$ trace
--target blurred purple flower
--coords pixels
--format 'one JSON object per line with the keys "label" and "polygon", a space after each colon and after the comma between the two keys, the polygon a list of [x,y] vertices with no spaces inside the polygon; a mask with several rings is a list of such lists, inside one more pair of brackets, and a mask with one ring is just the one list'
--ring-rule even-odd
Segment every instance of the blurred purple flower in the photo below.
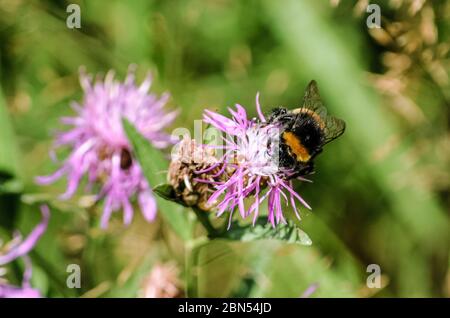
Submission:
{"label": "blurred purple flower", "polygon": [[113,71],[108,72],[103,82],[98,78],[94,83],[91,77],[81,72],[80,77],[80,82],[84,92],[84,100],[82,104],[75,103],[71,104],[77,114],[75,116],[62,118],[63,123],[73,128],[58,135],[55,142],[56,147],[66,146],[70,148],[71,152],[60,168],[53,175],[37,178],[38,184],[49,184],[66,175],[68,183],[65,193],[61,195],[61,199],[68,199],[75,193],[83,176],[87,176],[88,191],[96,184],[101,184],[101,190],[95,196],[96,201],[104,198],[104,207],[100,226],[105,229],[113,212],[123,208],[123,220],[126,225],[132,222],[133,210],[130,199],[136,195],[141,210],[146,220],[150,221],[155,218],[157,210],[155,199],[137,161],[133,158],[131,147],[122,126],[122,119],[126,118],[151,142],[154,147],[161,148],[168,146],[172,141],[170,136],[162,131],[176,118],[177,111],[168,112],[164,109],[170,95],[166,94],[159,97],[148,92],[151,85],[151,75],[147,76],[140,86],[135,85],[134,68],[130,68],[124,83],[115,80]]}
{"label": "blurred purple flower", "polygon": [[308,287],[307,289],[303,291],[302,296],[301,294],[300,298],[310,298],[310,296],[314,293],[315,293],[319,286],[319,284],[318,283],[314,283],[309,286]]}
{"label": "blurred purple flower", "polygon": [[42,220],[24,240],[21,240],[20,234],[16,234],[14,238],[6,247],[6,252],[2,253],[0,248],[0,266],[6,265],[20,257],[22,257],[25,262],[25,271],[23,277],[22,286],[15,286],[8,284],[0,278],[0,298],[36,298],[41,296],[39,291],[31,287],[30,282],[32,274],[31,262],[27,254],[32,250],[37,242],[46,230],[50,214],[48,207],[46,205],[41,206]]}
{"label": "blurred purple flower", "polygon": [[[230,225],[234,209],[238,207],[241,216],[245,218],[252,214],[254,223],[259,215],[259,208],[262,202],[267,198],[268,204],[268,220],[274,226],[279,223],[285,223],[282,208],[282,201],[286,201],[286,205],[291,204],[298,218],[300,218],[296,205],[296,200],[309,209],[309,205],[294,190],[292,180],[293,171],[282,168],[278,163],[280,128],[267,122],[260,108],[259,99],[259,93],[256,97],[256,106],[259,118],[248,119],[246,111],[240,104],[236,104],[236,110],[229,108],[232,117],[231,119],[206,109],[203,118],[204,122],[210,124],[227,135],[223,139],[225,144],[221,147],[224,152],[222,162],[225,162],[228,169],[232,168],[233,172],[226,182],[215,182],[215,192],[209,197],[209,203],[216,202],[220,197],[222,201],[218,205],[218,217],[226,211],[230,211]],[[247,198],[254,198],[254,202],[246,209],[243,202]],[[296,178],[306,180],[300,177]]]}
{"label": "blurred purple flower", "polygon": [[155,264],[149,274],[144,278],[142,286],[140,291],[139,296],[143,298],[176,298],[180,297],[183,293],[179,277],[180,273],[179,269],[175,263],[170,262],[166,263],[159,263]]}

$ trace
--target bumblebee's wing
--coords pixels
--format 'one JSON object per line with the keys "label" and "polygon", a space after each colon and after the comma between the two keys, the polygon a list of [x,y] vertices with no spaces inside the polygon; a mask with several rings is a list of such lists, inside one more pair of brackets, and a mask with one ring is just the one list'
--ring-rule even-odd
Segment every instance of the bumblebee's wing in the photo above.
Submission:
{"label": "bumblebee's wing", "polygon": [[305,108],[313,111],[318,114],[321,118],[325,119],[327,114],[327,111],[323,104],[321,99],[316,81],[312,80],[308,85],[306,88],[301,108]]}
{"label": "bumblebee's wing", "polygon": [[316,81],[312,80],[307,86],[303,100],[302,108],[305,108],[315,112],[322,120],[324,124],[325,144],[328,143],[342,135],[345,130],[345,123],[344,121],[334,117],[327,114],[327,111],[321,100],[318,87]]}
{"label": "bumblebee's wing", "polygon": [[346,125],[344,121],[340,119],[331,116],[327,116],[324,130],[325,134],[325,140],[324,144],[326,144],[337,138],[343,134],[345,130]]}

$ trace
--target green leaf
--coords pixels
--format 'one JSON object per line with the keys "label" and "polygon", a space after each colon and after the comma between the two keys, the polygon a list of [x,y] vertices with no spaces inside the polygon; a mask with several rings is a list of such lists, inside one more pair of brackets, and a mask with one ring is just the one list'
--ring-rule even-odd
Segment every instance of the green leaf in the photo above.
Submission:
{"label": "green leaf", "polygon": [[175,194],[173,187],[169,184],[160,184],[153,188],[153,192],[158,195],[162,198],[166,200],[174,202],[183,206],[187,206],[183,202],[176,197]]}
{"label": "green leaf", "polygon": [[257,277],[263,275],[267,284],[259,278],[249,297],[261,298],[262,297],[300,297],[310,285],[317,284],[317,289],[311,297],[359,297],[358,293],[365,281],[364,273],[361,270],[361,275],[350,281],[334,263],[330,265],[330,257],[315,246],[310,248],[303,248],[294,245],[278,244],[272,240],[269,244],[265,244],[259,247],[272,255],[258,268],[259,272],[254,274]]}
{"label": "green leaf", "polygon": [[211,240],[205,241],[194,247],[188,257],[188,266],[187,270],[188,280],[188,297],[229,297],[233,290],[238,286],[242,273],[245,272],[245,261],[248,256],[247,250],[238,242],[229,243],[223,240]]}
{"label": "green leaf", "polygon": [[297,244],[309,246],[313,243],[312,242],[308,235],[291,221],[289,221],[285,224],[280,224],[275,227],[268,223],[266,218],[262,217],[257,220],[254,226],[250,224],[251,225],[240,226],[237,222],[232,225],[231,229],[219,236],[226,239],[247,242],[258,240],[268,239],[284,241],[289,244]]}
{"label": "green leaf", "polygon": [[253,280],[250,290],[244,297],[256,298],[265,297],[300,297],[307,288],[313,284],[318,284],[318,288],[312,297],[356,297],[360,288],[366,280],[363,271],[356,277],[349,279],[335,264],[330,265],[330,257],[315,246],[308,248],[294,244],[286,244],[277,240],[245,242],[216,239],[197,245],[190,255],[190,282],[189,297],[234,297],[244,281]]}
{"label": "green leaf", "polygon": [[[142,136],[128,120],[124,119],[123,122],[123,126],[126,133],[133,148],[134,153],[141,167],[146,178],[150,185],[159,184],[164,183],[166,174],[161,172],[167,170],[167,164],[161,152],[153,147],[146,138]],[[156,196],[157,204],[158,202],[159,211],[163,217],[177,234],[182,238],[186,240],[191,237],[191,228],[187,213],[183,213],[183,207],[168,201],[162,197]],[[159,196],[164,193],[163,189],[157,187]]]}
{"label": "green leaf", "polygon": [[23,185],[15,179],[17,177],[19,169],[18,162],[18,150],[16,146],[14,133],[10,121],[4,101],[2,93],[0,92],[0,168],[0,192],[19,192]]}

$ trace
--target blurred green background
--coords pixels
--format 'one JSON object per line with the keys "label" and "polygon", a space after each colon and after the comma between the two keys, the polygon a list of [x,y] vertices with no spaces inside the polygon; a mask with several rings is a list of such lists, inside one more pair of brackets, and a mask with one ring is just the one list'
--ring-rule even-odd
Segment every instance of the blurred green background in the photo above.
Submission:
{"label": "blurred green background", "polygon": [[[373,1],[381,6],[382,28],[368,29],[367,1],[265,1],[197,0],[147,1],[4,1],[0,3],[0,68],[1,74],[0,123],[0,232],[6,238],[16,227],[26,234],[39,220],[37,202],[49,202],[53,213],[49,229],[31,254],[34,267],[33,285],[50,297],[136,297],[143,279],[157,261],[174,259],[183,271],[187,262],[193,262],[196,284],[195,296],[299,297],[308,286],[318,283],[314,297],[449,297],[450,125],[450,1]],[[312,184],[298,184],[298,191],[314,209],[304,215],[300,224],[313,240],[312,247],[290,246],[273,242],[241,243],[211,242],[196,252],[192,260],[186,260],[184,243],[160,220],[148,225],[137,212],[133,224],[124,229],[119,216],[106,232],[100,230],[97,221],[99,212],[87,207],[87,198],[81,194],[67,203],[55,200],[65,185],[64,181],[49,187],[37,187],[34,176],[51,173],[56,168],[48,158],[53,131],[63,128],[58,121],[59,116],[73,114],[68,103],[81,98],[77,69],[83,65],[89,73],[104,73],[114,68],[122,79],[130,63],[137,63],[140,80],[149,69],[155,76],[153,92],[171,92],[171,106],[181,108],[181,113],[173,127],[193,128],[193,121],[200,118],[204,108],[222,111],[236,103],[244,105],[254,115],[255,94],[259,90],[264,112],[276,106],[299,107],[306,83],[315,78],[329,112],[347,121],[347,129],[343,137],[328,145],[317,161]],[[72,263],[80,264],[82,269],[82,289],[65,288],[66,266]],[[382,289],[370,289],[366,287],[367,264],[380,264],[382,276]],[[77,2],[81,9],[81,30],[66,28],[66,6]],[[21,279],[21,262],[13,264],[9,279],[17,284]]]}

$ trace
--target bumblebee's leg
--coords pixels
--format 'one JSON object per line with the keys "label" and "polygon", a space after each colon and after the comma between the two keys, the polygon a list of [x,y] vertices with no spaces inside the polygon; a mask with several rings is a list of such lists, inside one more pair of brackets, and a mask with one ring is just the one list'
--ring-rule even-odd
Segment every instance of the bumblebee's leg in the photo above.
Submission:
{"label": "bumblebee's leg", "polygon": [[310,162],[308,162],[303,171],[303,175],[308,175],[314,172],[314,164],[311,160]]}
{"label": "bumblebee's leg", "polygon": [[314,172],[314,163],[311,161],[310,161],[306,163],[298,163],[296,169],[296,173],[291,177],[294,178],[301,176],[306,176]]}

